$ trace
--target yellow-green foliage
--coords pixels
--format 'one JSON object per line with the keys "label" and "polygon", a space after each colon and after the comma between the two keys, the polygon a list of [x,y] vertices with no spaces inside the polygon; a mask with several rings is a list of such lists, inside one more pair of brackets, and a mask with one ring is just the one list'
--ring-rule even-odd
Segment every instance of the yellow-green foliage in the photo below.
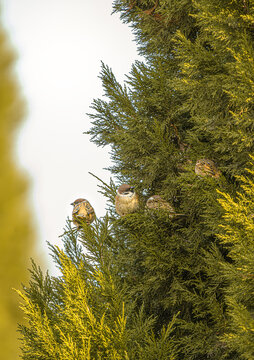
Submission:
{"label": "yellow-green foliage", "polygon": [[[31,271],[32,277],[29,288],[24,286],[24,292],[19,292],[22,299],[22,307],[28,324],[20,327],[23,338],[23,359],[58,360],[98,360],[103,359],[124,360],[159,360],[174,359],[175,347],[172,343],[172,329],[175,319],[169,319],[168,323],[156,337],[152,330],[154,323],[153,318],[145,319],[144,308],[137,310],[129,295],[127,286],[116,275],[117,270],[112,268],[110,251],[105,242],[110,239],[107,217],[103,220],[96,220],[91,228],[85,224],[81,234],[69,227],[63,238],[64,250],[51,246],[54,258],[60,270],[62,275],[56,278],[43,275],[40,269],[34,263]],[[89,249],[83,252],[83,248],[79,244],[78,239],[84,244],[90,244]],[[97,252],[100,245],[101,251]]]}
{"label": "yellow-green foliage", "polygon": [[22,295],[25,302],[23,309],[29,319],[29,323],[32,329],[34,329],[32,342],[28,343],[24,346],[24,352],[30,353],[33,348],[33,358],[46,359],[112,359],[119,360],[128,358],[125,350],[126,346],[126,317],[124,311],[124,302],[121,308],[112,309],[116,315],[112,316],[112,311],[111,304],[105,300],[104,304],[98,304],[99,309],[95,307],[95,298],[99,288],[102,293],[106,282],[112,294],[115,292],[114,285],[110,277],[106,280],[104,275],[98,271],[93,278],[94,285],[91,283],[85,282],[81,275],[84,266],[81,262],[77,268],[64,253],[61,253],[61,260],[63,264],[63,269],[61,303],[57,304],[55,309],[56,313],[53,320],[46,312],[42,313],[36,304],[34,304],[27,296]]}
{"label": "yellow-green foliage", "polygon": [[27,260],[31,255],[32,234],[31,227],[30,216],[26,202],[26,182],[23,176],[19,172],[15,163],[13,154],[14,144],[14,136],[23,114],[24,108],[13,72],[13,64],[14,58],[13,53],[9,46],[5,32],[0,28],[0,139],[0,165],[1,169],[0,184],[0,292],[0,336],[1,358],[6,360],[18,358],[17,326],[17,322],[21,320],[21,315],[18,311],[18,306],[17,295],[13,292],[13,287],[19,287],[21,282],[25,281],[27,277]]}
{"label": "yellow-green foliage", "polygon": [[236,200],[227,194],[222,194],[223,198],[219,200],[225,211],[225,223],[222,225],[223,233],[219,235],[221,241],[229,251],[228,255],[232,260],[232,262],[222,262],[221,265],[225,276],[228,282],[226,301],[228,308],[228,313],[230,317],[229,330],[224,339],[230,347],[241,352],[242,358],[250,360],[254,357],[254,325],[253,310],[254,288],[254,181],[254,164],[252,164],[252,168],[248,170],[250,177],[239,176],[242,190],[238,195]]}

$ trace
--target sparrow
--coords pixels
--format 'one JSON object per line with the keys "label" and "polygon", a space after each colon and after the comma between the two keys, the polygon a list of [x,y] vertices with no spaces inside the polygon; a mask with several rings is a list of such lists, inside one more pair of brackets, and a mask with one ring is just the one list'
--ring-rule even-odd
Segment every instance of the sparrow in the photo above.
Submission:
{"label": "sparrow", "polygon": [[217,168],[215,164],[212,160],[206,159],[199,159],[201,160],[197,160],[195,167],[195,173],[200,176],[210,176],[216,178],[220,178],[218,177],[222,174],[221,173]]}
{"label": "sparrow", "polygon": [[70,204],[74,206],[72,213],[72,216],[73,222],[77,227],[78,229],[81,228],[82,222],[86,222],[89,225],[94,221],[95,217],[95,212],[88,200],[82,198],[78,198],[72,203]]}
{"label": "sparrow", "polygon": [[127,184],[123,184],[117,189],[117,194],[115,198],[115,208],[118,215],[123,216],[135,212],[139,207],[139,199],[137,194],[134,190],[134,187],[131,186]]}
{"label": "sparrow", "polygon": [[146,203],[146,208],[153,210],[164,210],[168,212],[169,213],[169,217],[172,217],[178,215],[185,215],[183,214],[177,214],[174,209],[166,200],[162,199],[160,195],[154,195],[150,197],[149,197]]}

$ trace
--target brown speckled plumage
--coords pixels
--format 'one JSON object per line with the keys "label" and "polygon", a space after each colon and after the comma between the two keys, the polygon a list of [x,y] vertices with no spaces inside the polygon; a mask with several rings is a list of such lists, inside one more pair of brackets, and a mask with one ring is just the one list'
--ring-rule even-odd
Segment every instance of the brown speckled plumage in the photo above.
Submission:
{"label": "brown speckled plumage", "polygon": [[150,197],[149,198],[146,203],[146,208],[150,209],[151,210],[163,210],[168,212],[169,213],[169,217],[171,217],[179,215],[185,215],[183,214],[177,214],[174,209],[172,205],[161,197],[160,195],[154,195]]}
{"label": "brown speckled plumage", "polygon": [[72,213],[72,215],[73,223],[79,228],[77,229],[81,228],[82,222],[86,222],[89,225],[94,221],[95,217],[95,212],[88,200],[81,198],[80,198],[76,200],[71,204],[74,206]]}
{"label": "brown speckled plumage", "polygon": [[212,160],[206,159],[201,159],[197,161],[195,167],[195,173],[200,176],[204,177],[205,176],[210,176],[215,178],[219,178],[221,174],[221,173],[217,168],[215,164]]}
{"label": "brown speckled plumage", "polygon": [[134,190],[134,188],[127,184],[123,184],[117,189],[117,194],[115,198],[115,208],[118,215],[123,216],[134,212],[138,210],[139,206],[139,199],[137,194]]}

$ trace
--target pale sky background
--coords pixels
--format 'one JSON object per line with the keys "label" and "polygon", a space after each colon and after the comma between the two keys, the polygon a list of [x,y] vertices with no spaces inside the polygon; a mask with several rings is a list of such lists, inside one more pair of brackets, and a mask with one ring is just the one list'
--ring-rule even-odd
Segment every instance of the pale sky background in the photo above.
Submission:
{"label": "pale sky background", "polygon": [[70,203],[80,197],[87,198],[93,205],[98,217],[105,215],[105,200],[98,190],[98,181],[87,172],[91,171],[105,181],[109,181],[110,173],[102,169],[110,165],[109,148],[97,148],[95,144],[90,142],[88,135],[82,133],[90,128],[90,120],[86,113],[91,111],[90,106],[94,98],[102,97],[103,92],[99,76],[101,60],[112,68],[118,80],[122,83],[131,68],[131,64],[138,58],[134,37],[129,27],[121,22],[118,14],[111,15],[113,0],[1,0],[3,24],[18,55],[16,70],[23,93],[27,103],[27,115],[19,134],[17,146],[17,160],[28,174],[31,179],[30,200],[37,232],[37,238],[47,261],[50,273],[54,273],[55,269],[48,254],[46,240],[61,247],[61,241],[59,237],[63,232],[67,217],[71,217],[72,207]]}

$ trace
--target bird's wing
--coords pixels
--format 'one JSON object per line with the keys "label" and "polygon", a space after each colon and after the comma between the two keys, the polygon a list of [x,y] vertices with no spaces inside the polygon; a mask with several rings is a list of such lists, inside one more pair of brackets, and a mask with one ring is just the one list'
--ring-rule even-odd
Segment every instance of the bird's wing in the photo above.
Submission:
{"label": "bird's wing", "polygon": [[79,211],[81,207],[81,204],[77,204],[77,206],[76,204],[73,210],[73,214],[78,214]]}
{"label": "bird's wing", "polygon": [[88,203],[85,204],[85,205],[88,216],[89,215],[94,213],[94,210],[92,206]]}
{"label": "bird's wing", "polygon": [[204,167],[207,172],[213,175],[215,175],[217,171],[216,172],[217,169],[213,166],[206,164],[205,163]]}

